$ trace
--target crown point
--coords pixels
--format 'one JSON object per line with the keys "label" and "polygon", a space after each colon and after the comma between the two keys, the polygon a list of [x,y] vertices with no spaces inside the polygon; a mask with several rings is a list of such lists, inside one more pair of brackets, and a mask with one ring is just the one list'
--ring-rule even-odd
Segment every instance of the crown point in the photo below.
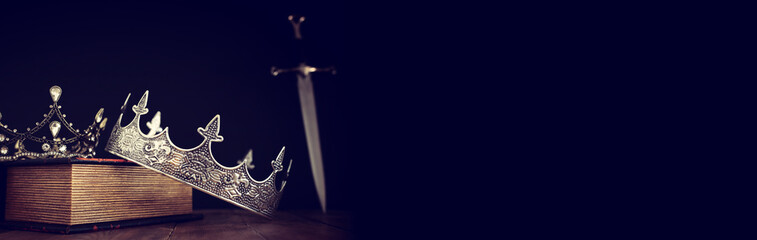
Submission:
{"label": "crown point", "polygon": [[146,107],[147,102],[149,93],[149,90],[146,90],[142,97],[140,99],[138,103],[138,105],[142,107]]}
{"label": "crown point", "polygon": [[289,164],[287,168],[286,175],[284,176],[288,177],[292,166],[293,159],[290,159],[290,160]]}
{"label": "crown point", "polygon": [[223,141],[223,137],[218,135],[220,132],[220,115],[216,114],[206,126],[205,128],[200,127],[199,129],[198,127],[198,132],[202,135],[207,137],[208,138],[212,141],[219,141],[217,142]]}
{"label": "crown point", "polygon": [[49,91],[51,96],[52,100],[57,103],[59,99],[62,94],[62,90],[59,86],[55,85],[56,86],[52,86]]}
{"label": "crown point", "polygon": [[271,164],[275,172],[278,172],[284,169],[282,165],[283,159],[285,152],[285,147],[282,147],[282,149],[277,157]]}
{"label": "crown point", "polygon": [[130,92],[127,96],[127,97],[124,102],[124,103],[121,108],[122,109],[120,109],[123,114],[126,109],[128,102],[128,101],[130,97],[131,93]]}
{"label": "crown point", "polygon": [[243,159],[242,160],[238,160],[237,163],[238,164],[247,168],[247,170],[253,170],[255,167],[253,163],[252,165],[252,149],[249,149],[247,153]]}
{"label": "crown point", "polygon": [[150,130],[148,134],[146,135],[149,137],[153,137],[163,129],[160,127],[161,121],[161,112],[157,111],[151,121],[146,123],[147,126]]}
{"label": "crown point", "polygon": [[252,158],[252,149],[249,149],[247,153],[245,155],[241,161],[238,161],[238,163],[243,163],[241,164],[250,166],[253,159]]}
{"label": "crown point", "polygon": [[135,113],[139,115],[143,115],[147,113],[148,111],[148,109],[146,107],[149,93],[149,89],[148,91],[146,91],[140,99],[137,105],[133,106],[132,109]]}

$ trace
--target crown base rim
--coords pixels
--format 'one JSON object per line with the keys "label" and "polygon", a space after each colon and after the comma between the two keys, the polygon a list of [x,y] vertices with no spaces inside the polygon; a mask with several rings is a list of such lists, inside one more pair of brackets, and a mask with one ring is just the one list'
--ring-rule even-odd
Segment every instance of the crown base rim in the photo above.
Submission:
{"label": "crown base rim", "polygon": [[234,202],[216,194],[201,188],[169,174],[167,174],[152,167],[137,161],[133,161],[119,153],[111,150],[108,145],[105,150],[110,153],[129,161],[137,164],[141,166],[149,169],[153,171],[169,177],[184,184],[188,185],[195,189],[229,203],[242,208],[270,220],[273,216],[273,214],[266,214],[250,208],[241,204]]}

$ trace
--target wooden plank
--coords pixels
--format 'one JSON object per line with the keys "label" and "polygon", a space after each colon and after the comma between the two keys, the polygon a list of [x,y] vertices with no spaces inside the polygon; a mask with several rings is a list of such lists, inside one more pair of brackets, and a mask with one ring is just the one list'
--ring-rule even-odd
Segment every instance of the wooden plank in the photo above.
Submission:
{"label": "wooden plank", "polygon": [[294,211],[288,211],[294,215],[318,222],[338,228],[347,231],[353,231],[352,220],[352,216],[349,212],[345,211],[330,210],[326,213],[324,213],[319,210],[292,210]]}
{"label": "wooden plank", "polygon": [[58,240],[81,239],[110,239],[114,240],[127,239],[167,239],[171,232],[175,226],[175,223],[167,223],[169,224],[164,224],[127,228],[112,230],[84,233],[66,235],[49,233],[22,231],[11,231],[0,233],[0,239],[37,240]]}
{"label": "wooden plank", "polygon": [[351,229],[351,215],[346,212],[334,212],[324,215],[315,210],[309,211],[281,211],[275,214],[274,218],[270,220],[242,209],[210,209],[194,211],[205,215],[202,220],[179,223],[175,223],[127,228],[97,232],[66,235],[21,231],[0,231],[0,239],[38,239],[42,240],[73,239],[217,239],[311,239],[315,240],[326,239],[349,239],[354,237],[352,232],[344,229]]}
{"label": "wooden plank", "polygon": [[211,210],[201,210],[196,212],[202,213],[204,216],[203,220],[180,223],[175,228],[169,239],[257,239],[265,239],[254,229],[246,225],[244,220],[239,213],[229,209],[215,209]]}
{"label": "wooden plank", "polygon": [[285,212],[278,212],[271,221],[260,220],[263,218],[250,215],[244,217],[246,224],[253,228],[262,235],[265,239],[311,239],[315,240],[324,239],[350,239],[354,237],[350,232],[329,225],[314,221]]}
{"label": "wooden plank", "polygon": [[84,234],[92,234],[90,239],[106,239],[121,240],[119,239],[129,240],[133,239],[138,240],[163,239],[167,239],[176,226],[176,223],[166,223],[168,224],[163,224],[144,226],[104,231],[97,234],[99,232],[77,234],[71,236],[83,236],[75,239],[86,239]]}

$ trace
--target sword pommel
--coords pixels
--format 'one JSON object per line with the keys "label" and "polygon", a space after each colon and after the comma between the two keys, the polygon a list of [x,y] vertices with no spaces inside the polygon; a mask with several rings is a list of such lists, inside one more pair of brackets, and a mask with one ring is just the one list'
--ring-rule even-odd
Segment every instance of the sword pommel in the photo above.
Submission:
{"label": "sword pommel", "polygon": [[305,17],[303,16],[289,15],[288,18],[292,24],[294,30],[295,38],[299,40],[303,39],[302,38],[300,31],[300,24],[305,21]]}

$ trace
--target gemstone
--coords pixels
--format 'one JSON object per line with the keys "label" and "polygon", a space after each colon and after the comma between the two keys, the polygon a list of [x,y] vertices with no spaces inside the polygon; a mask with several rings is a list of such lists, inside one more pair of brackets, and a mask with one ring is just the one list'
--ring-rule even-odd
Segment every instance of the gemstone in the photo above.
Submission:
{"label": "gemstone", "polygon": [[8,148],[6,146],[2,146],[1,148],[0,146],[0,154],[3,154],[4,155],[8,153]]}
{"label": "gemstone", "polygon": [[61,128],[61,123],[57,121],[54,121],[50,123],[49,127],[52,134],[53,138],[55,138],[59,132]]}
{"label": "gemstone", "polygon": [[48,143],[44,143],[42,146],[42,150],[46,152],[50,150],[50,145]]}
{"label": "gemstone", "polygon": [[5,141],[6,137],[4,136],[6,135],[0,134],[0,142],[1,142]]}
{"label": "gemstone", "polygon": [[101,129],[105,128],[108,118],[104,118],[102,122],[100,123],[99,128]]}
{"label": "gemstone", "polygon": [[60,152],[65,152],[66,150],[66,145],[60,145],[58,149],[59,149]]}
{"label": "gemstone", "polygon": [[59,99],[62,94],[62,89],[58,86],[57,85],[50,88],[50,94],[52,98],[53,102],[58,102]]}
{"label": "gemstone", "polygon": [[2,118],[2,113],[0,113],[0,121]]}
{"label": "gemstone", "polygon": [[95,121],[98,123],[100,123],[102,121],[104,109],[105,108],[101,108],[97,113],[95,117]]}

